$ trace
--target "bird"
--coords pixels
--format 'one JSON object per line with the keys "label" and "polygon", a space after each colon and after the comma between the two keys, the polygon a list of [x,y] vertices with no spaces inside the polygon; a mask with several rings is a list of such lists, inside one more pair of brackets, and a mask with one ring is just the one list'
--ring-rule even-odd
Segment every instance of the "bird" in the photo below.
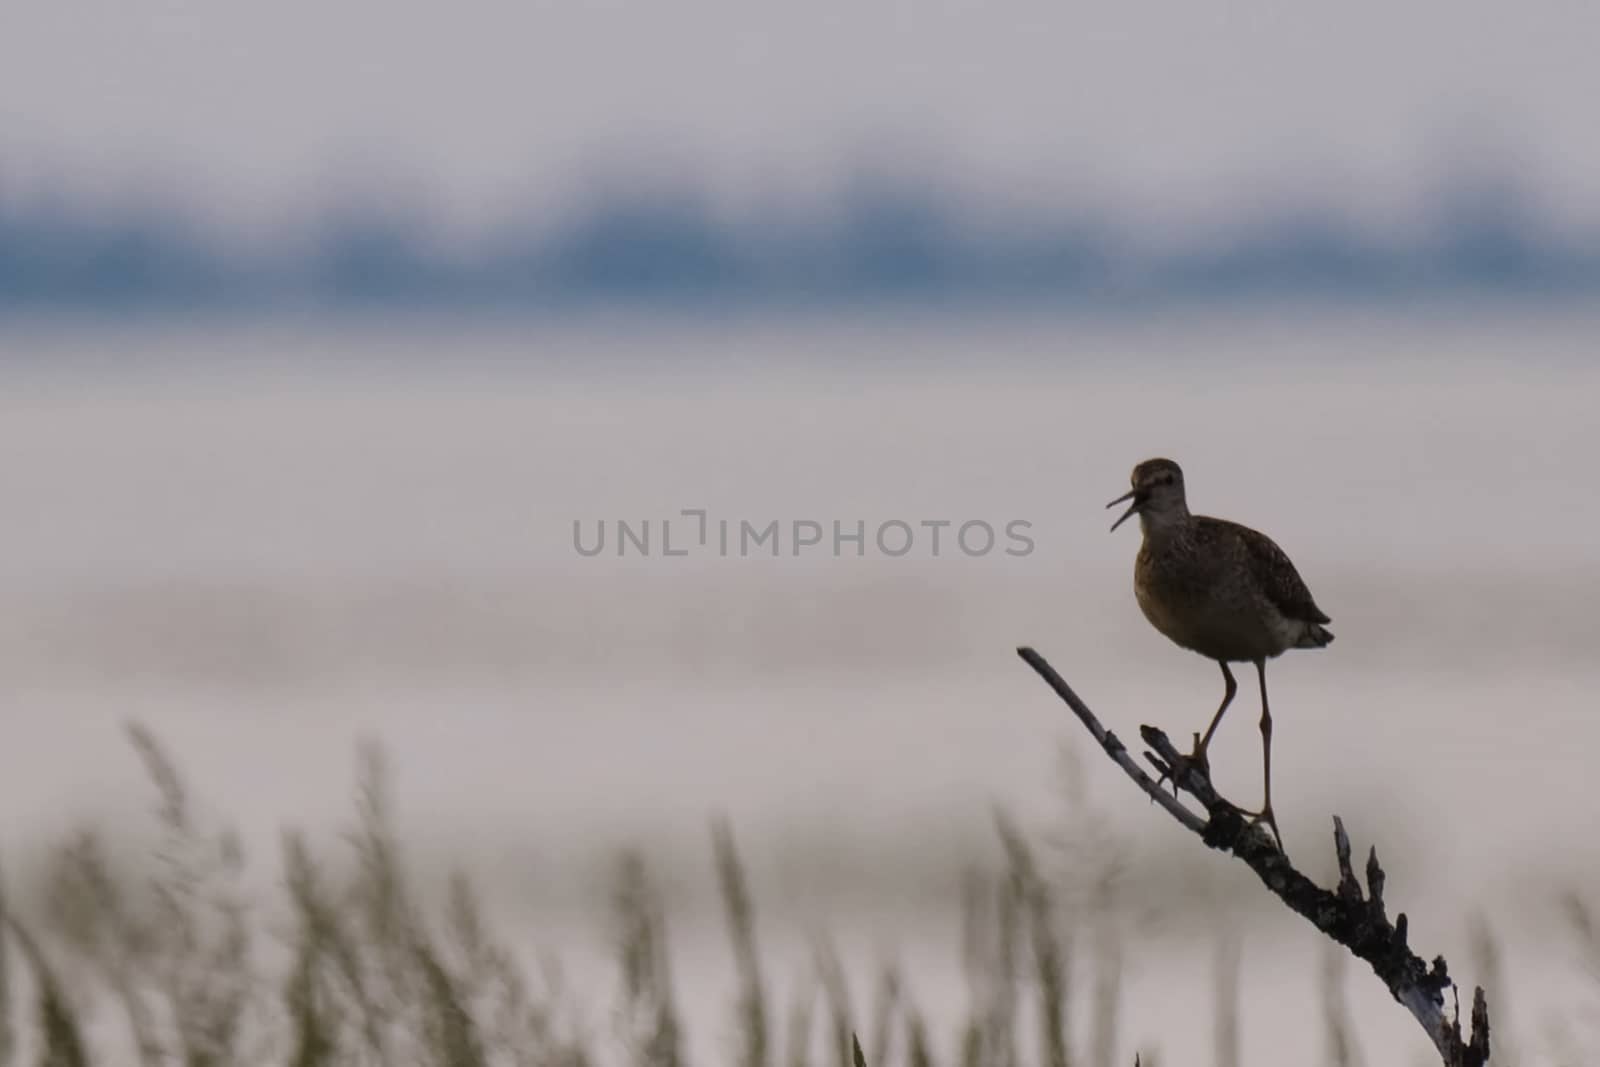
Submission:
{"label": "bird", "polygon": [[1134,568],[1134,591],[1140,610],[1155,629],[1179,646],[1218,662],[1225,680],[1224,696],[1203,737],[1198,735],[1189,762],[1206,770],[1208,747],[1238,688],[1229,663],[1254,663],[1261,699],[1260,729],[1263,747],[1263,807],[1253,818],[1270,827],[1280,852],[1284,848],[1272,807],[1271,776],[1272,721],[1266,687],[1266,662],[1291,649],[1321,649],[1333,642],[1329,616],[1320,609],[1287,554],[1266,535],[1238,523],[1189,512],[1182,468],[1169,458],[1151,458],[1134,466],[1130,490],[1106,506],[1132,501],[1110,530],[1137,514],[1143,537]]}

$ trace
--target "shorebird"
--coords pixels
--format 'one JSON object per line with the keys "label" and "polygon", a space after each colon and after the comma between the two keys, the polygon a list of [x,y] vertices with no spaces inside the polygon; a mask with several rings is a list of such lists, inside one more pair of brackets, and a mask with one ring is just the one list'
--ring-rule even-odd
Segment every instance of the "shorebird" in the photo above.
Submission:
{"label": "shorebird", "polygon": [[1237,689],[1230,662],[1252,662],[1257,670],[1261,698],[1264,792],[1262,811],[1253,817],[1269,826],[1282,851],[1271,799],[1271,753],[1272,725],[1265,680],[1266,661],[1292,648],[1325,648],[1334,636],[1323,626],[1332,620],[1321,611],[1287,555],[1272,540],[1257,531],[1226,520],[1191,514],[1187,505],[1182,469],[1170,459],[1156,458],[1139,463],[1132,471],[1130,490],[1106,506],[1132,502],[1112,526],[1112,530],[1137,513],[1144,537],[1135,564],[1134,585],[1137,601],[1148,622],[1176,644],[1218,662],[1226,683],[1223,699],[1203,737],[1198,735],[1190,760],[1204,770],[1208,746]]}

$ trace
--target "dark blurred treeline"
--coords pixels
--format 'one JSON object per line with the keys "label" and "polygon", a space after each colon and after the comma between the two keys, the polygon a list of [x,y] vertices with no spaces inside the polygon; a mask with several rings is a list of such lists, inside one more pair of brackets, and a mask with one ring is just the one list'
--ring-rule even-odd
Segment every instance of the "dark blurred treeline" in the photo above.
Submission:
{"label": "dark blurred treeline", "polygon": [[0,191],[0,310],[269,312],[286,307],[488,309],[546,313],[597,306],[753,309],[794,307],[1015,305],[1066,308],[1109,308],[1283,298],[1363,303],[1488,294],[1513,299],[1583,300],[1600,293],[1600,234],[1567,231],[1541,214],[1539,200],[1514,181],[1483,177],[1484,171],[1442,185],[1411,225],[1387,231],[1328,201],[1221,213],[1196,239],[1163,234],[1138,211],[1066,204],[1045,214],[945,193],[925,179],[901,178],[857,181],[824,212],[774,209],[730,220],[705,192],[680,183],[624,182],[540,218],[526,213],[486,229],[491,236],[464,242],[422,212],[371,206],[355,198],[294,231],[293,241],[244,240],[219,233],[179,205],[116,207]]}

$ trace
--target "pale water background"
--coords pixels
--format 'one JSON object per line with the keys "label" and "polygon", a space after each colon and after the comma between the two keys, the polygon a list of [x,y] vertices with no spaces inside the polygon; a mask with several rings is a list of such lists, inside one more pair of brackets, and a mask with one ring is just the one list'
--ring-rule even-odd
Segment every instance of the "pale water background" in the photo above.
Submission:
{"label": "pale water background", "polygon": [[[164,738],[208,808],[242,828],[264,889],[274,884],[280,828],[305,825],[330,839],[351,810],[355,742],[379,737],[392,761],[402,833],[430,878],[458,863],[477,876],[501,925],[528,945],[559,950],[601,1029],[612,988],[603,880],[616,847],[639,843],[663,873],[693,1049],[726,1044],[733,982],[710,879],[707,819],[726,812],[740,835],[781,994],[808,966],[807,933],[832,931],[863,994],[875,960],[899,957],[940,1041],[949,1042],[964,1004],[956,914],[962,866],[998,860],[989,814],[1000,803],[1040,836],[1099,811],[1126,852],[1124,1049],[1161,1047],[1169,1065],[1210,1062],[1210,955],[1219,930],[1243,929],[1245,1063],[1319,1063],[1318,939],[1236,865],[1201,850],[1139,798],[1012,651],[1034,643],[1122,737],[1153,720],[1177,736],[1203,727],[1221,692],[1216,667],[1167,643],[1140,618],[1129,587],[1137,530],[1106,531],[1133,462],[1162,453],[1184,463],[1195,509],[1259,526],[1286,547],[1333,622],[1335,645],[1272,664],[1277,804],[1291,853],[1327,875],[1331,811],[1388,858],[1390,909],[1412,913],[1411,942],[1471,981],[1467,920],[1483,914],[1505,943],[1514,992],[1499,1020],[1534,1062],[1552,1020],[1594,1010],[1558,920],[1562,891],[1600,892],[1593,754],[1600,739],[1600,547],[1600,316],[1455,308],[1406,317],[1287,310],[1251,318],[1166,315],[1156,322],[1023,318],[695,323],[651,319],[542,325],[9,326],[0,336],[0,597],[0,851],[25,861],[80,820],[141,827],[153,798],[118,726],[137,717]],[[738,522],[1030,521],[1035,550],[1023,558],[915,550],[903,558],[653,556],[577,555],[572,523],[677,518],[686,507]],[[1351,968],[1348,991],[1370,1064],[1410,1063],[1423,1045],[1365,968]],[[1241,694],[1212,754],[1218,781],[1243,804],[1260,790],[1254,683],[1241,674]],[[1077,749],[1086,801],[1065,800],[1062,747]]]}

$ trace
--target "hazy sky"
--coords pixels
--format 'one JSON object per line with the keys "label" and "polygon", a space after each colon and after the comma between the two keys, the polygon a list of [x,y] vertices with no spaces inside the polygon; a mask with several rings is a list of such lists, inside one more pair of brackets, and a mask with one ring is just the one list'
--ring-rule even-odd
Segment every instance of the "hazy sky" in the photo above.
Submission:
{"label": "hazy sky", "polygon": [[756,188],[808,196],[825,190],[840,161],[879,156],[940,171],[957,184],[1041,198],[1073,188],[1137,197],[1179,214],[1222,200],[1248,204],[1265,189],[1321,188],[1365,206],[1413,206],[1450,155],[1488,147],[1511,155],[1519,172],[1569,206],[1600,200],[1600,152],[1591,103],[1600,97],[1600,5],[1591,0],[1536,0],[1515,5],[1474,0],[1350,0],[1337,4],[1139,0],[1089,5],[1047,0],[810,0],[778,4],[747,0],[475,0],[427,4],[371,0],[6,0],[0,16],[0,182],[23,191],[69,179],[79,189],[190,188],[237,217],[323,199],[344,180],[379,166],[469,217],[533,195],[568,193],[611,163],[644,160],[706,180],[733,199]]}

